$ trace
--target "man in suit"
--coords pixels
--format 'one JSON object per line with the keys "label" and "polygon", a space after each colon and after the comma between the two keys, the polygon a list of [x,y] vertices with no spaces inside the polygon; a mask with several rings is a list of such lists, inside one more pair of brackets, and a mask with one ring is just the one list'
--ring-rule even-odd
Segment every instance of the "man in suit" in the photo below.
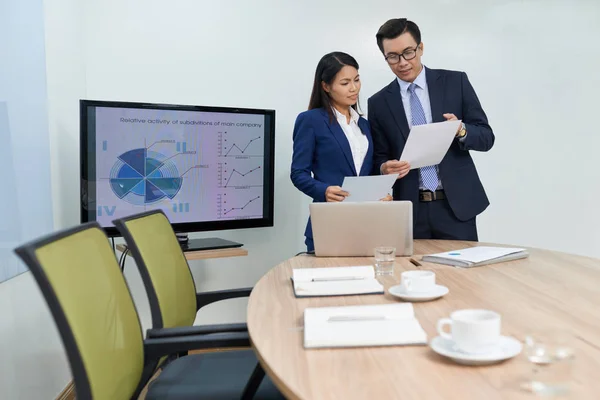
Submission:
{"label": "man in suit", "polygon": [[[449,239],[477,241],[476,216],[486,209],[489,203],[469,151],[489,151],[494,143],[495,137],[475,92],[464,72],[430,69],[423,66],[421,59],[424,49],[419,28],[415,23],[404,18],[390,20],[383,24],[376,35],[377,43],[396,79],[368,100],[368,114],[374,145],[374,170],[383,174],[399,174],[393,189],[394,200],[410,200],[413,204],[415,226],[413,235],[417,239]],[[414,125],[458,119],[462,121],[455,139],[440,164],[411,170],[409,163],[399,161],[411,128]]]}

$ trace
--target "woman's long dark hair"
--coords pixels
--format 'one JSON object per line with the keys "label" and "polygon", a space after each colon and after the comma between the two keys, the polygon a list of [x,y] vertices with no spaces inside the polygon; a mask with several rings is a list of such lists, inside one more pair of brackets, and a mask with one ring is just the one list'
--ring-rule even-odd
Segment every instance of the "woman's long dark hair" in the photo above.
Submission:
{"label": "woman's long dark hair", "polygon": [[[315,74],[311,97],[309,103],[308,109],[324,108],[328,112],[330,119],[334,119],[334,115],[330,98],[326,91],[323,89],[322,82],[331,85],[339,71],[345,66],[350,66],[359,69],[357,61],[351,55],[341,52],[332,52],[322,57],[317,66]],[[353,107],[358,112],[357,102]]]}

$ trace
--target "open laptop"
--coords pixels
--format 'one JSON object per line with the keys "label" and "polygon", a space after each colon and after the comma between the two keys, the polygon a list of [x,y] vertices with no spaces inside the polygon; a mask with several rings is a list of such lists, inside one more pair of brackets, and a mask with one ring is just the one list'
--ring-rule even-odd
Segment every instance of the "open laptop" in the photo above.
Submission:
{"label": "open laptop", "polygon": [[313,237],[316,256],[373,256],[373,248],[380,246],[395,246],[397,256],[413,255],[413,216],[412,203],[408,201],[374,201],[372,202],[337,202],[311,203],[309,207],[312,224]]}

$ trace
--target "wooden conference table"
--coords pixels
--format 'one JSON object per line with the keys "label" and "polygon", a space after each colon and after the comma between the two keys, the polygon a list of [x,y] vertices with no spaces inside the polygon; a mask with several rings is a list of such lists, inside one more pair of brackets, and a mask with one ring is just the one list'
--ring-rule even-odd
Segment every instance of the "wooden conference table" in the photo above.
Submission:
{"label": "wooden conference table", "polygon": [[[385,295],[295,298],[290,279],[292,268],[362,265],[372,264],[371,258],[323,258],[300,256],[289,259],[269,271],[256,285],[249,299],[247,323],[253,346],[264,368],[285,396],[292,399],[486,399],[532,399],[534,395],[519,388],[520,384],[531,375],[531,365],[523,354],[499,364],[475,367],[459,365],[435,353],[427,346],[403,346],[304,350],[303,345],[303,310],[308,307],[390,303],[400,301],[386,292],[388,288],[399,283],[401,271],[421,268],[435,271],[437,282],[451,289],[446,296],[430,302],[414,303],[415,313],[430,340],[437,336],[435,323],[455,310],[466,308],[483,308],[498,311],[502,317],[502,334],[513,336],[522,341],[527,334],[550,328],[565,328],[572,336],[571,345],[575,352],[575,359],[572,365],[571,392],[569,399],[600,399],[600,260],[544,250],[531,249],[528,259],[469,269],[426,263],[416,268],[407,258],[397,257],[394,275],[380,279],[386,289]],[[467,242],[426,240],[415,242],[415,255],[442,252],[481,244]]]}

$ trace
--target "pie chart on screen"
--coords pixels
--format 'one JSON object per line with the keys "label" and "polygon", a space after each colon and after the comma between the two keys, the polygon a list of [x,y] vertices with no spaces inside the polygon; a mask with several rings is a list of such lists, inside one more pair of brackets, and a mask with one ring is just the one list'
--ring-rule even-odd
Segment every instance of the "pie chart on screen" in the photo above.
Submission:
{"label": "pie chart on screen", "polygon": [[119,198],[132,204],[141,206],[153,204],[165,199],[173,199],[181,188],[183,179],[174,163],[161,153],[149,151],[145,148],[137,148],[125,152],[118,157],[110,172],[110,186],[114,194]]}

